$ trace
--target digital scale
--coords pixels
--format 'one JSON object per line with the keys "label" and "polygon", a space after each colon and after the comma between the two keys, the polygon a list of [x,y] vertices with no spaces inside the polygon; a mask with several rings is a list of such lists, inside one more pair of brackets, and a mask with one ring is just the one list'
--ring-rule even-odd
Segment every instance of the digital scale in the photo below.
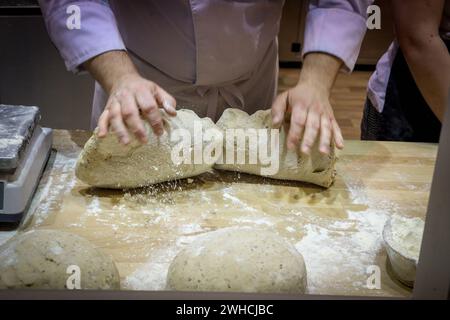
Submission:
{"label": "digital scale", "polygon": [[37,186],[50,154],[52,143],[52,130],[48,128],[44,128],[39,125],[40,115],[39,108],[34,106],[20,106],[4,105],[0,104],[0,222],[9,222],[14,223],[19,222],[28,209]]}

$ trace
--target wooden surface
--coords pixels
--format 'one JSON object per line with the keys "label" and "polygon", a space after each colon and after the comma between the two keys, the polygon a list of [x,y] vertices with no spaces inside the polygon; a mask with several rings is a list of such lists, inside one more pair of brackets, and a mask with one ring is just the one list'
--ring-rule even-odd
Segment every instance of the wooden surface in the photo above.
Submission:
{"label": "wooden surface", "polygon": [[[347,141],[345,150],[339,153],[337,182],[328,190],[306,184],[278,181],[243,174],[225,173],[211,173],[194,178],[126,192],[90,188],[76,179],[73,171],[77,157],[89,134],[83,131],[61,131],[55,130],[54,151],[45,172],[27,218],[21,229],[48,228],[68,231],[85,237],[113,258],[119,269],[123,288],[154,290],[164,288],[165,273],[170,262],[179,250],[203,233],[228,226],[242,225],[273,230],[290,242],[304,255],[308,272],[308,293],[323,294],[393,296],[409,296],[411,291],[392,280],[386,272],[386,254],[381,241],[381,230],[387,218],[394,214],[424,217],[426,209],[437,147],[431,144]],[[381,289],[367,289],[367,266],[376,265],[381,269]]]}
{"label": "wooden surface", "polygon": [[[333,108],[336,119],[341,129],[344,139],[360,140],[360,125],[366,98],[367,86],[371,73],[366,71],[355,71],[351,74],[343,73],[339,73],[331,93],[330,102]],[[278,91],[282,92],[296,85],[300,73],[300,69],[280,69],[278,79]]]}

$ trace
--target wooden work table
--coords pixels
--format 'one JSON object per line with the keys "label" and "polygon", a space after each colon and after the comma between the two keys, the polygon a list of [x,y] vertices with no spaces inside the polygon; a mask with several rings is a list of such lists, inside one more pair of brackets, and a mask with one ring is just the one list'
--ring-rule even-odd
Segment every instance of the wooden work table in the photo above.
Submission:
{"label": "wooden work table", "polygon": [[[391,296],[410,296],[411,290],[392,280],[386,270],[386,256],[381,237],[381,232],[386,219],[393,214],[415,217],[425,216],[437,149],[435,144],[347,141],[344,150],[338,153],[337,180],[329,190],[306,184],[273,180],[244,174],[217,172],[205,174],[195,178],[128,191],[102,190],[88,187],[73,176],[77,157],[89,136],[90,132],[54,130],[54,149],[28,214],[20,229],[47,228],[63,230],[83,236],[112,257],[119,269],[123,288],[154,290],[163,289],[167,267],[178,251],[200,234],[220,228],[238,225],[272,229],[292,243],[304,256],[308,274],[308,292],[316,294]],[[375,265],[381,269],[381,289],[367,289],[367,280]]]}

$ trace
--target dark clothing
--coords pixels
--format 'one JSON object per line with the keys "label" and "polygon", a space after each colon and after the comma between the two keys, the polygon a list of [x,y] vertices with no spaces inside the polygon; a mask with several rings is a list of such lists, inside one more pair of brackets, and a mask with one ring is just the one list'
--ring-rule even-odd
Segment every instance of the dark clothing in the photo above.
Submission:
{"label": "dark clothing", "polygon": [[[367,98],[361,124],[361,140],[398,141],[425,142],[438,142],[441,128],[441,124],[424,99],[418,88],[410,71],[406,61],[400,49],[399,49],[392,66],[387,88],[386,93],[385,102],[382,113],[379,113]],[[448,49],[450,46],[450,41],[445,41]]]}

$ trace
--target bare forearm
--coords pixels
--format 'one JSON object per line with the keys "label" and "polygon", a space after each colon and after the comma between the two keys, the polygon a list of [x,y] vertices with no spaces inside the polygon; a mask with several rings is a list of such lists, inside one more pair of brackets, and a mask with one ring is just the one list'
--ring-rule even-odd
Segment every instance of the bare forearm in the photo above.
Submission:
{"label": "bare forearm", "polygon": [[110,93],[114,85],[117,81],[125,76],[132,74],[137,74],[137,71],[133,63],[125,51],[110,51],[99,55],[87,61],[83,65],[95,79],[101,84],[105,91]]}
{"label": "bare forearm", "polygon": [[393,17],[397,38],[410,70],[419,89],[427,103],[438,118],[442,121],[445,109],[446,100],[450,84],[450,59],[448,51],[444,43],[439,35],[439,28],[444,10],[445,0],[424,1],[422,0],[391,0],[393,12]]}
{"label": "bare forearm", "polygon": [[403,49],[406,60],[417,85],[427,103],[439,120],[443,120],[446,107],[446,102],[450,86],[450,56],[444,43],[437,35],[427,42],[417,43],[408,43],[403,45]]}
{"label": "bare forearm", "polygon": [[342,61],[339,59],[331,55],[323,53],[310,53],[304,57],[303,65],[299,79],[299,83],[308,83],[320,90],[322,92],[329,94],[334,83],[338,73],[342,65]]}

